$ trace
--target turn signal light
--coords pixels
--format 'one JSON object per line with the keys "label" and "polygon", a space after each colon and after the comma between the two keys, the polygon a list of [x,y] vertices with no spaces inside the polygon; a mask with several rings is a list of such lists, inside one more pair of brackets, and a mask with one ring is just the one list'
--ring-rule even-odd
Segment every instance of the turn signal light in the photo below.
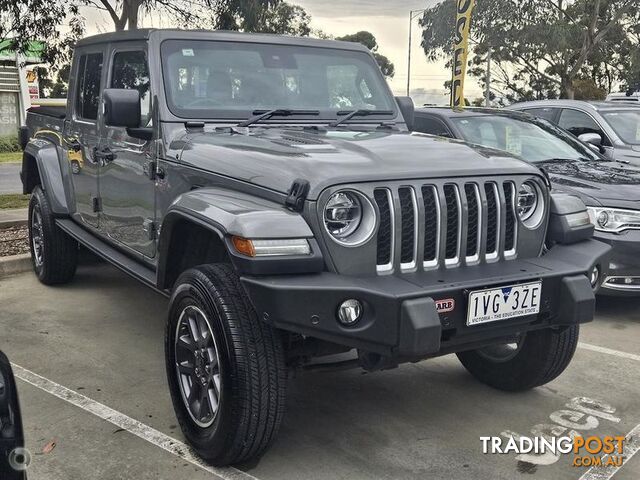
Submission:
{"label": "turn signal light", "polygon": [[234,236],[233,235],[232,240],[234,247],[238,253],[251,257],[255,257],[255,249],[251,240],[242,237]]}
{"label": "turn signal light", "polygon": [[267,239],[253,240],[233,235],[232,240],[233,245],[237,252],[243,255],[251,257],[280,256],[306,255],[310,255],[311,251],[309,243],[306,239]]}

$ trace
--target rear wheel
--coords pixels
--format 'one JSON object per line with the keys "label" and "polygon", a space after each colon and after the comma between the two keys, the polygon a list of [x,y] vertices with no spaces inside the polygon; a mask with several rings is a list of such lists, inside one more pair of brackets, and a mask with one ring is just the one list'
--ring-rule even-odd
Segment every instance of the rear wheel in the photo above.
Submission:
{"label": "rear wheel", "polygon": [[219,264],[196,267],[183,273],[177,281],[171,298],[165,343],[167,376],[175,412],[185,436],[200,456],[217,466],[239,463],[258,456],[270,445],[278,430],[284,413],[285,399],[286,369],[280,337],[276,330],[258,319],[241,286],[235,271],[228,265]]}
{"label": "rear wheel", "polygon": [[57,226],[48,199],[40,186],[36,186],[31,195],[29,206],[29,221],[28,226],[30,247],[34,271],[41,282],[48,285],[67,283],[73,279],[76,270],[78,253],[78,243],[70,237]]}
{"label": "rear wheel", "polygon": [[561,374],[568,366],[573,356],[578,343],[579,331],[579,325],[558,329],[548,329],[538,330],[519,335],[512,343],[494,345],[475,350],[457,353],[457,355],[463,365],[472,375],[485,384],[501,390],[514,391],[526,390],[543,385],[551,381]]}

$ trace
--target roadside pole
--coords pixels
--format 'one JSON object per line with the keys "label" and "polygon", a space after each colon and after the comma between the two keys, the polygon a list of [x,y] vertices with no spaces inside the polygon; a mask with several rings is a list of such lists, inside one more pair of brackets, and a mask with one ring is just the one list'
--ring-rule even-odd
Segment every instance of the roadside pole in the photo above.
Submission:
{"label": "roadside pole", "polygon": [[414,19],[422,13],[426,11],[426,9],[420,9],[416,10],[411,10],[409,13],[409,27],[408,50],[407,78],[406,95],[410,97],[411,66],[411,60],[412,38],[412,24]]}
{"label": "roadside pole", "polygon": [[16,52],[16,66],[18,70],[19,92],[19,125],[25,125],[27,109],[31,108],[31,100],[27,82],[25,63],[24,55]]}
{"label": "roadside pole", "polygon": [[490,108],[490,96],[491,74],[491,58],[492,50],[489,46],[487,53],[486,78],[485,76],[485,106]]}

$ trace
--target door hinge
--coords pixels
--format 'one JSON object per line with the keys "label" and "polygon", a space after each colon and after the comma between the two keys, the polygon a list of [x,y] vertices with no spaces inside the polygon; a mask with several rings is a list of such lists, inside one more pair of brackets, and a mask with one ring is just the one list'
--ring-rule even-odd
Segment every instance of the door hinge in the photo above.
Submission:
{"label": "door hinge", "polygon": [[293,182],[287,194],[285,201],[285,206],[290,210],[298,212],[302,211],[304,207],[304,203],[310,189],[310,185],[308,181],[303,179],[295,179]]}
{"label": "door hinge", "polygon": [[156,161],[150,161],[145,163],[143,168],[144,172],[150,180],[155,180],[157,179],[161,180],[165,178],[165,172],[163,168],[159,166]]}
{"label": "door hinge", "polygon": [[157,237],[157,222],[151,219],[146,219],[143,223],[143,230],[146,232],[148,240],[155,240]]}
{"label": "door hinge", "polygon": [[94,213],[97,213],[102,211],[102,202],[100,197],[91,197],[92,199],[92,208]]}

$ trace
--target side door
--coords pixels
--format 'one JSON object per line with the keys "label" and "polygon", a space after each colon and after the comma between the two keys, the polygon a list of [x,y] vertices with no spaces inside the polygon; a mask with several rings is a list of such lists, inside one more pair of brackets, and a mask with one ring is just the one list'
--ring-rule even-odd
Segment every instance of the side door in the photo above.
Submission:
{"label": "side door", "polygon": [[71,179],[75,201],[75,211],[73,215],[78,222],[97,228],[99,223],[98,213],[100,207],[98,178],[100,169],[95,153],[100,140],[99,127],[101,118],[100,95],[104,74],[103,68],[104,52],[100,49],[83,49],[75,53],[78,59],[75,63],[70,78],[68,105],[63,134],[67,158],[70,164]]}
{"label": "side door", "polygon": [[[149,166],[155,158],[154,142],[128,136],[125,128],[104,125],[100,148],[102,155],[105,159],[100,171],[100,192],[102,207],[100,227],[108,238],[122,246],[140,253],[147,257],[155,257],[155,182],[149,178]],[[141,126],[151,126],[152,119],[151,110],[151,85],[145,43],[123,43],[117,42],[108,54],[110,58],[107,79],[108,88],[138,89],[141,97]]]}

